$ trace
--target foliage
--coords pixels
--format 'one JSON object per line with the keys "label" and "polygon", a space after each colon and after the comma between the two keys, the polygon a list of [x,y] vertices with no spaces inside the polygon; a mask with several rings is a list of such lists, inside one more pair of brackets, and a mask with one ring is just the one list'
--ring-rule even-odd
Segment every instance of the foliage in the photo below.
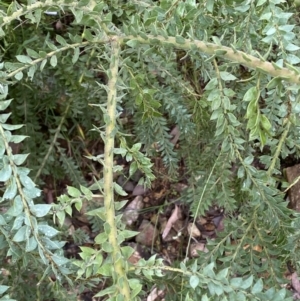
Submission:
{"label": "foliage", "polygon": [[[290,293],[280,286],[285,283],[284,272],[288,260],[299,270],[299,257],[296,252],[299,247],[299,216],[289,209],[279,186],[283,181],[281,163],[288,156],[299,159],[299,81],[300,45],[296,38],[299,33],[299,14],[293,2],[281,0],[134,1],[67,0],[51,1],[0,1],[0,179],[1,183],[0,246],[2,263],[0,292],[3,296],[0,300],[76,300],[75,294],[70,295],[71,286],[82,292],[85,288],[96,287],[98,297],[105,296],[106,300],[141,300],[154,283],[167,292],[165,300],[291,300]],[[172,181],[180,178],[179,163],[185,164],[188,187],[182,198],[188,204],[195,219],[213,205],[222,207],[226,215],[224,231],[206,245],[210,251],[196,259],[187,259],[170,268],[154,256],[131,267],[127,260],[134,251],[123,242],[137,234],[125,228],[119,213],[126,201],[114,202],[114,195],[126,196],[125,192],[114,180],[113,174],[124,172],[121,165],[114,164],[114,154],[130,162],[129,177],[139,170],[143,175],[141,183],[150,186],[154,178],[152,158],[161,156]],[[55,238],[68,215],[72,215],[74,207],[79,211],[85,201],[92,202],[101,193],[105,204],[87,212],[100,232],[96,237],[94,246],[81,246],[80,259],[66,259],[63,250],[65,242]],[[54,188],[60,181],[68,185],[67,193],[60,196],[56,204],[45,204],[36,185],[52,182]],[[180,131],[179,148],[172,143],[170,132],[175,125]],[[90,188],[83,170],[90,169],[94,184]],[[95,153],[89,153],[88,145],[95,142],[99,147]]]}

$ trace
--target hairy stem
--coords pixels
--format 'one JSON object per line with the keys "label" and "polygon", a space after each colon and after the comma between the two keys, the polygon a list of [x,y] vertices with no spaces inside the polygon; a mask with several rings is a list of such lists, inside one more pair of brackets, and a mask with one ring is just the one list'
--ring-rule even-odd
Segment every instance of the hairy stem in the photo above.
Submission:
{"label": "hairy stem", "polygon": [[109,79],[108,86],[107,111],[104,158],[104,204],[107,216],[107,223],[109,226],[109,242],[113,248],[112,257],[114,268],[115,278],[117,281],[117,286],[120,294],[124,296],[124,300],[130,301],[130,290],[128,281],[124,267],[125,262],[121,254],[120,246],[117,241],[117,228],[115,220],[113,175],[113,162],[114,140],[116,132],[116,115],[117,93],[117,87],[118,67],[119,61],[120,45],[118,41],[112,41],[112,53],[110,67],[108,74]]}
{"label": "hairy stem", "polygon": [[136,40],[144,44],[148,44],[159,43],[166,44],[174,46],[174,48],[188,50],[197,49],[206,54],[213,56],[217,56],[243,65],[247,67],[270,75],[274,77],[280,77],[288,82],[300,84],[300,73],[292,66],[286,64],[288,68],[282,68],[278,66],[271,62],[268,62],[238,50],[224,46],[222,46],[198,40],[186,39],[179,37],[168,37],[166,38],[162,36],[147,35],[147,39],[143,34],[143,37],[139,36],[134,36],[116,37],[122,40]]}

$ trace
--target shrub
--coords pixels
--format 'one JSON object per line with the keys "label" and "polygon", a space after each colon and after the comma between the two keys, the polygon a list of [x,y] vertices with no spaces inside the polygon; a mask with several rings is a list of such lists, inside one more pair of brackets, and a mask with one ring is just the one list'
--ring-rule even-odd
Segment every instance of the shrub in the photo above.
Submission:
{"label": "shrub", "polygon": [[[300,62],[299,47],[296,37],[299,31],[298,14],[293,3],[281,0],[208,1],[149,1],[109,1],[87,0],[75,1],[0,1],[1,62],[0,67],[0,180],[2,184],[0,227],[2,274],[0,293],[5,294],[1,300],[76,300],[77,291],[96,286],[100,288],[96,296],[106,296],[108,300],[141,300],[154,282],[166,290],[166,300],[292,300],[289,292],[282,286],[287,260],[298,268],[298,215],[289,209],[279,186],[284,184],[281,161],[291,155],[297,161],[299,154],[299,69],[296,65]],[[149,186],[154,179],[151,159],[157,156],[162,158],[170,178],[175,181],[180,177],[179,164],[184,163],[189,185],[182,198],[189,205],[193,218],[202,215],[213,205],[218,205],[226,214],[224,231],[207,244],[210,252],[195,259],[187,259],[170,268],[154,256],[131,267],[127,261],[133,250],[122,242],[137,234],[126,228],[118,212],[127,202],[114,202],[114,194],[125,196],[125,192],[114,180],[114,172],[122,173],[122,166],[114,163],[114,154],[130,162],[129,177],[139,170],[143,175],[141,183]],[[65,257],[60,231],[67,215],[71,215],[74,208],[80,210],[84,200],[93,201],[95,187],[104,195],[104,205],[87,212],[89,216],[103,221],[93,247],[81,246],[80,259],[72,260]],[[59,197],[57,203],[45,204],[36,185],[50,180],[55,184],[62,180],[68,184],[67,192]],[[175,125],[180,131],[180,147],[176,149],[170,139],[170,131]],[[96,141],[103,141],[105,150],[89,154],[87,144]],[[82,160],[91,170],[94,184],[92,188],[88,185]],[[101,165],[98,171],[85,157]],[[70,287],[77,288],[72,295]]]}

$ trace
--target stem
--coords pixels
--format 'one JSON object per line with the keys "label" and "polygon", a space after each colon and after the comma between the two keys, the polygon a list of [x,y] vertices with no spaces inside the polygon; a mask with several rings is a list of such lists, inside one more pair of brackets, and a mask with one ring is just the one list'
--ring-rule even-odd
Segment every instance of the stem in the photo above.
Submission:
{"label": "stem", "polygon": [[[293,83],[300,84],[300,71],[291,65],[286,64],[287,68],[282,68],[270,62],[266,62],[263,58],[260,59],[241,51],[228,47],[202,41],[191,39],[185,39],[181,36],[177,37],[165,37],[158,35],[158,36],[142,34],[145,37],[129,35],[127,36],[111,35],[109,39],[121,43],[125,40],[136,40],[144,44],[161,43],[168,44],[180,49],[190,50],[197,49],[212,56],[219,56],[234,62],[236,62],[255,70],[272,75],[274,77],[280,77],[289,82]],[[5,16],[0,19],[1,24],[0,29],[15,20],[19,19],[22,15],[40,8],[55,6],[61,7],[62,5],[71,6],[62,1],[57,1],[47,0],[44,2],[38,2],[24,7],[14,12],[9,16]],[[88,13],[88,12],[92,13],[95,2],[94,0],[90,7],[82,7],[81,9]],[[77,6],[73,1],[72,3],[73,8]],[[96,15],[94,17],[103,25]],[[106,25],[104,29],[106,32]]]}
{"label": "stem", "polygon": [[270,166],[267,172],[268,178],[271,176],[272,172],[275,167],[277,159],[278,159],[284,143],[285,141],[290,128],[291,122],[289,121],[287,121],[287,124],[285,129],[282,134],[278,144],[278,146],[274,155]]}
{"label": "stem", "polygon": [[165,38],[162,36],[147,35],[147,39],[140,36],[129,36],[131,35],[121,37],[115,36],[111,38],[122,40],[136,40],[143,44],[147,44],[160,43],[164,44],[171,45],[175,48],[189,50],[197,49],[204,53],[221,57],[229,60],[235,62],[239,63],[249,68],[256,70],[260,72],[266,73],[274,77],[280,77],[285,80],[291,83],[295,83],[300,84],[300,74],[293,66],[287,65],[290,68],[280,68],[279,66],[275,66],[273,63],[269,62],[263,60],[246,53],[229,47],[216,45],[216,44],[206,42],[198,40],[184,39],[180,36],[180,43],[176,37],[171,37]]}
{"label": "stem", "polygon": [[61,131],[61,127],[62,127],[64,123],[68,112],[70,107],[71,103],[69,102],[62,117],[58,127],[57,128],[53,139],[47,153],[44,158],[42,163],[34,178],[34,183],[39,178],[42,171],[53,149],[57,141],[59,135]]}
{"label": "stem", "polygon": [[179,49],[188,50],[197,49],[209,55],[216,55],[222,57],[231,61],[236,62],[256,71],[268,74],[274,77],[278,77],[288,82],[293,83],[300,84],[300,73],[298,73],[290,66],[291,69],[285,68],[279,68],[278,66],[274,66],[271,62],[267,62],[238,50],[234,50],[228,47],[205,42],[197,40],[183,39],[181,43],[176,42],[176,37],[171,37],[165,38],[162,36],[147,35],[147,39],[140,36],[122,36],[112,35],[107,38],[94,39],[96,40],[92,42],[83,42],[68,45],[48,53],[45,57],[36,59],[29,63],[6,75],[4,79],[10,78],[19,72],[24,70],[43,61],[43,60],[51,57],[57,53],[62,52],[71,48],[86,46],[92,44],[104,44],[113,41],[117,41],[121,44],[129,40],[137,40],[143,44],[150,44],[159,43],[171,45],[175,48]]}
{"label": "stem", "polygon": [[124,260],[121,254],[120,246],[117,241],[117,226],[115,220],[113,174],[113,162],[114,140],[116,132],[116,121],[117,85],[118,69],[120,49],[120,45],[118,41],[112,41],[112,53],[110,67],[108,74],[109,79],[108,86],[106,130],[105,138],[104,161],[104,204],[106,211],[107,219],[107,223],[109,226],[109,242],[113,249],[112,254],[113,266],[114,264],[115,279],[117,279],[118,284],[117,286],[120,294],[124,296],[124,300],[130,301],[130,290],[128,281],[124,267]]}

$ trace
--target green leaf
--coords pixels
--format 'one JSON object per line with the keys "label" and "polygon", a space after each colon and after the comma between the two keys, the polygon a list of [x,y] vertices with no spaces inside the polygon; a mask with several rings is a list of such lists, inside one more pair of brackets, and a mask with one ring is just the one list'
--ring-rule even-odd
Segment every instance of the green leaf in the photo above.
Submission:
{"label": "green leaf", "polygon": [[7,214],[11,215],[12,216],[16,216],[20,215],[23,211],[23,203],[20,196],[18,194],[14,199],[12,206],[11,206],[7,212]]}
{"label": "green leaf", "polygon": [[33,199],[40,196],[41,194],[41,190],[35,187],[30,187],[29,189],[25,186],[23,191],[26,197],[29,198]]}
{"label": "green leaf", "polygon": [[10,100],[4,100],[0,101],[0,111],[2,111],[6,110],[11,103],[12,101],[12,99],[8,99]]}
{"label": "green leaf", "polygon": [[74,54],[72,58],[72,62],[74,65],[77,61],[79,57],[79,48],[78,47],[74,49]]}
{"label": "green leaf", "polygon": [[127,45],[132,48],[138,48],[136,47],[140,44],[139,41],[131,39],[132,40],[127,41],[126,44]]}
{"label": "green leaf", "polygon": [[216,279],[221,281],[222,280],[226,279],[226,278],[228,274],[229,269],[227,268],[226,268],[222,270],[216,275]]}
{"label": "green leaf", "polygon": [[26,245],[25,250],[26,252],[30,252],[34,251],[37,247],[37,242],[34,236],[32,236],[26,241]]}
{"label": "green leaf", "polygon": [[[207,294],[203,295],[202,294],[201,301],[209,301],[208,296],[207,298]],[[189,300],[194,301],[192,299]]]}
{"label": "green leaf", "polygon": [[13,199],[15,196],[17,192],[17,189],[16,180],[13,178],[9,180],[9,183],[7,187],[3,196],[3,199]]}
{"label": "green leaf", "polygon": [[5,182],[11,177],[12,173],[12,169],[10,164],[4,162],[4,166],[3,167],[0,171],[0,180],[1,182]]}
{"label": "green leaf", "polygon": [[88,200],[90,200],[92,198],[93,194],[91,190],[81,185],[80,184],[80,189],[81,191]]}
{"label": "green leaf", "polygon": [[31,179],[31,178],[24,174],[21,174],[20,176],[20,180],[23,186],[30,190],[31,188],[32,190],[35,186],[35,184]]}
{"label": "green leaf", "polygon": [[291,51],[296,51],[300,49],[300,47],[294,44],[291,43],[289,44],[285,47],[286,50]]}
{"label": "green leaf", "polygon": [[51,256],[52,260],[59,266],[61,266],[67,264],[69,261],[70,260],[66,258],[61,256],[56,255],[52,255],[54,256]]}
{"label": "green leaf", "polygon": [[209,291],[212,296],[217,295],[219,296],[223,294],[223,290],[221,286],[213,282],[208,282],[207,286],[208,286]]}
{"label": "green leaf", "polygon": [[266,116],[265,115],[261,115],[261,120],[260,118],[261,124],[263,128],[264,129],[268,132],[271,128],[272,126],[270,122]]}
{"label": "green leaf", "polygon": [[126,260],[130,258],[130,257],[135,251],[132,247],[128,246],[125,246],[121,247],[121,250],[122,254]]}
{"label": "green leaf", "polygon": [[100,233],[95,237],[95,243],[100,244],[100,245],[106,241],[108,240],[108,235],[104,232]]}
{"label": "green leaf", "polygon": [[274,27],[272,27],[268,29],[266,33],[267,36],[274,35],[272,34],[276,33],[276,28]]}
{"label": "green leaf", "polygon": [[67,44],[67,43],[63,37],[59,35],[56,35],[56,41],[63,46],[66,46]]}
{"label": "green leaf", "polygon": [[49,238],[45,236],[46,237],[42,237],[42,241],[45,243],[45,247],[51,250],[59,250],[63,248],[65,244],[65,242],[63,241],[53,241],[49,239]]}
{"label": "green leaf", "polygon": [[31,207],[30,206],[30,211],[37,217],[42,217],[47,215],[52,207],[52,205],[50,204],[37,204],[35,205]]}
{"label": "green leaf", "polygon": [[47,59],[44,59],[41,63],[40,68],[40,70],[41,72],[44,68],[47,62]]}
{"label": "green leaf", "polygon": [[64,223],[66,214],[65,211],[59,211],[54,214],[57,216],[60,226],[62,226]]}
{"label": "green leaf", "polygon": [[17,155],[13,155],[13,160],[16,165],[20,165],[24,163],[27,158],[29,154],[15,154]]}
{"label": "green leaf", "polygon": [[213,80],[212,78],[206,86],[205,85],[205,90],[213,90],[217,87],[218,83],[218,82],[217,78],[213,78]]}
{"label": "green leaf", "polygon": [[0,285],[0,294],[2,294],[8,290],[9,286],[4,285]]}
{"label": "green leaf", "polygon": [[114,154],[119,154],[123,157],[127,154],[127,150],[124,148],[114,148]]}
{"label": "green leaf", "polygon": [[16,58],[19,62],[27,64],[27,63],[31,63],[32,61],[33,60],[29,57],[24,55],[17,55]]}
{"label": "green leaf", "polygon": [[89,29],[85,28],[83,33],[83,37],[88,41],[92,41],[94,40],[94,36],[93,35]]}
{"label": "green leaf", "polygon": [[258,0],[257,4],[256,5],[257,7],[262,5],[268,0]]}
{"label": "green leaf", "polygon": [[224,71],[221,71],[220,73],[220,77],[225,81],[232,81],[237,79],[236,77],[228,72]]}
{"label": "green leaf", "polygon": [[59,233],[60,232],[56,230],[56,229],[52,227],[47,225],[39,224],[38,227],[39,232],[40,232],[49,237],[53,237]]}
{"label": "green leaf", "polygon": [[212,13],[214,9],[214,0],[207,0],[206,3],[206,8],[208,12]]}
{"label": "green leaf", "polygon": [[181,36],[177,36],[175,37],[176,43],[181,44],[185,44],[186,42],[186,40]]}
{"label": "green leaf", "polygon": [[8,114],[0,114],[0,123],[5,123],[9,117],[10,117],[11,113],[6,113]]}
{"label": "green leaf", "polygon": [[272,89],[276,87],[280,84],[281,84],[282,78],[278,77],[273,78],[267,85],[267,88],[270,89]]}
{"label": "green leaf", "polygon": [[16,242],[18,242],[25,241],[26,239],[26,232],[28,228],[28,226],[27,225],[23,225],[16,233],[13,238],[12,240]]}
{"label": "green leaf", "polygon": [[121,186],[116,183],[113,183],[114,189],[116,193],[122,196],[127,196],[127,194],[123,189]]}
{"label": "green leaf", "polygon": [[67,190],[68,194],[72,197],[77,198],[81,196],[81,192],[76,188],[69,186],[67,186]]}
{"label": "green leaf", "polygon": [[238,289],[242,284],[243,283],[243,279],[241,278],[233,278],[231,279],[230,280],[230,284],[234,289]]}
{"label": "green leaf", "polygon": [[122,209],[128,202],[128,200],[124,200],[122,201],[116,202],[114,203],[115,207],[115,210],[118,211]]}
{"label": "green leaf", "polygon": [[132,162],[130,165],[129,172],[129,176],[130,178],[133,174],[134,175],[138,168],[137,162],[133,161],[135,162]]}
{"label": "green leaf", "polygon": [[44,254],[44,252],[42,248],[38,245],[38,249],[40,257],[43,263],[47,265],[48,263],[48,261]]}
{"label": "green leaf", "polygon": [[107,253],[111,253],[113,250],[113,248],[111,244],[107,241],[106,241],[102,243],[102,247],[103,251]]}
{"label": "green leaf", "polygon": [[251,87],[245,94],[243,98],[243,101],[249,102],[252,101],[256,101],[256,100],[258,96],[258,92],[256,87]]}
{"label": "green leaf", "polygon": [[252,285],[253,281],[253,275],[251,275],[251,276],[244,280],[243,281],[240,287],[241,288],[246,290],[247,289]]}
{"label": "green leaf", "polygon": [[[0,215],[0,225],[3,225],[1,226],[6,225],[6,222],[2,215]],[[13,228],[13,230],[14,230],[14,229]]]}
{"label": "green leaf", "polygon": [[254,159],[254,156],[253,155],[249,155],[251,156],[247,156],[244,160],[244,163],[247,165],[253,164],[252,163]]}
{"label": "green leaf", "polygon": [[262,279],[259,279],[252,288],[251,291],[252,294],[256,294],[260,293],[263,289],[263,283]]}
{"label": "green leaf", "polygon": [[138,152],[141,148],[142,144],[140,143],[136,143],[132,146],[131,151],[134,152]]}
{"label": "green leaf", "polygon": [[50,64],[52,67],[56,67],[57,65],[57,59],[56,55],[53,55],[50,60]]}
{"label": "green leaf", "polygon": [[139,234],[139,232],[135,231],[128,230],[124,230],[119,234],[122,235],[125,239],[133,237]]}
{"label": "green leaf", "polygon": [[[109,277],[110,276],[112,275],[112,265],[109,263],[105,263],[98,269],[97,274]],[[97,294],[96,296],[101,296]]]}
{"label": "green leaf", "polygon": [[5,152],[5,147],[4,143],[2,139],[0,139],[0,156],[2,160],[3,158],[3,156]]}
{"label": "green leaf", "polygon": [[[21,228],[21,227],[24,223],[24,213],[22,213],[22,214],[16,217],[13,224],[12,230],[17,230]],[[6,221],[3,218],[4,222]]]}
{"label": "green leaf", "polygon": [[[117,287],[113,285],[113,286],[108,287],[104,289],[103,289],[94,296],[95,297],[100,297],[111,294],[115,293],[117,291]],[[100,270],[102,268],[101,266]]]}
{"label": "green leaf", "polygon": [[238,126],[240,124],[238,120],[236,118],[232,113],[228,113],[227,116],[228,116],[230,121],[233,125],[234,126]]}
{"label": "green leaf", "polygon": [[17,144],[21,142],[27,138],[28,138],[28,136],[20,135],[13,135],[10,140],[10,142],[13,142]]}
{"label": "green leaf", "polygon": [[132,290],[131,294],[131,298],[132,298],[138,295],[140,292],[142,288],[142,285],[139,279],[138,279],[133,278],[129,279],[129,285]]}
{"label": "green leaf", "polygon": [[21,125],[19,125],[15,124],[17,125],[7,124],[2,124],[2,127],[7,130],[11,131],[19,129],[23,127],[22,123]]}
{"label": "green leaf", "polygon": [[191,287],[194,289],[197,287],[200,281],[199,277],[195,275],[192,275],[190,278],[189,282]]}
{"label": "green leaf", "polygon": [[75,202],[75,206],[76,210],[80,212],[81,209],[83,204],[81,200],[78,200]]}
{"label": "green leaf", "polygon": [[23,72],[21,71],[16,74],[14,75],[16,76],[14,76],[16,80],[20,81],[23,77]]}
{"label": "green leaf", "polygon": [[36,59],[40,57],[38,53],[34,50],[29,48],[26,48],[26,51],[29,56],[35,58]]}
{"label": "green leaf", "polygon": [[73,9],[72,12],[74,13],[76,22],[79,24],[81,22],[83,15],[83,10],[77,10]]}

